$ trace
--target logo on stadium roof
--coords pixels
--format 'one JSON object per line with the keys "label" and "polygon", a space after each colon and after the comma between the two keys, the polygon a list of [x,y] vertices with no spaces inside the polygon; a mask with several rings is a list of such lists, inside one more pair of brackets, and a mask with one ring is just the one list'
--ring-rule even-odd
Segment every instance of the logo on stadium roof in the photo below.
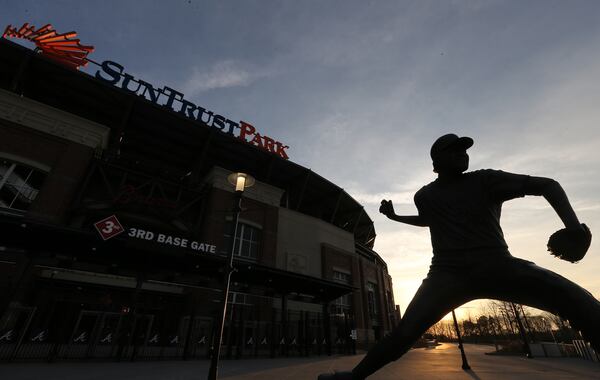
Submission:
{"label": "logo on stadium roof", "polygon": [[6,38],[10,37],[24,39],[34,42],[43,55],[59,62],[73,68],[77,69],[88,64],[87,58],[88,54],[94,50],[94,46],[89,46],[81,45],[76,32],[69,32],[60,34],[55,31],[51,24],[45,25],[38,29],[28,23],[25,23],[19,28],[8,25],[3,33],[2,37]]}

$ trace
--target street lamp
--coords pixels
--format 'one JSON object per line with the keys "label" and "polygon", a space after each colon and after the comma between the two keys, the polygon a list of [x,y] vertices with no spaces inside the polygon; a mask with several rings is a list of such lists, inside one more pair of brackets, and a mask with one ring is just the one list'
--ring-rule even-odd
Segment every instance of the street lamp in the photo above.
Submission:
{"label": "street lamp", "polygon": [[460,332],[459,327],[455,313],[455,311],[453,308],[452,313],[452,314],[454,325],[456,331],[458,343],[459,348],[461,352],[462,362],[462,369],[466,370],[470,370],[471,369],[468,363],[466,355],[464,349]]}
{"label": "street lamp", "polygon": [[237,233],[239,216],[241,209],[241,202],[244,189],[253,185],[255,181],[253,177],[244,173],[232,173],[227,177],[228,181],[235,187],[235,192],[233,212],[234,216],[233,232],[226,265],[224,273],[226,277],[223,292],[223,300],[221,317],[218,321],[216,336],[213,337],[211,350],[212,354],[208,376],[208,380],[217,380],[218,364],[227,309],[227,305],[231,276],[235,270],[233,266],[233,260],[235,245],[235,241]]}
{"label": "street lamp", "polygon": [[519,313],[517,309],[515,304],[511,302],[510,304],[511,304],[516,320],[518,329],[520,333],[521,337],[523,341],[523,347],[524,351],[526,354],[527,358],[533,358],[533,355],[526,335],[525,330],[520,318]]}

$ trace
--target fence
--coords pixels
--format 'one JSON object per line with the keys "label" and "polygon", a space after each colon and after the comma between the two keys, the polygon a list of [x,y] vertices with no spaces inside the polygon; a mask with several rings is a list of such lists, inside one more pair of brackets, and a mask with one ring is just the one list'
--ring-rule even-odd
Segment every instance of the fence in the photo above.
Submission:
{"label": "fence", "polygon": [[600,359],[598,355],[590,345],[590,344],[582,340],[574,340],[573,343],[575,349],[578,355],[586,360],[590,360],[598,363]]}
{"label": "fence", "polygon": [[[124,312],[120,313],[89,310],[80,310],[76,316],[63,326],[48,326],[42,329],[31,324],[37,312],[36,307],[12,307],[3,318],[0,333],[0,361],[47,360],[132,360],[195,359],[208,357],[213,335],[214,319],[205,316],[183,315],[176,318],[177,323],[168,322],[174,320],[172,315],[167,322],[160,315]],[[354,342],[351,338],[351,331],[354,325],[352,319],[347,316],[330,316],[327,324],[321,313],[305,311],[288,311],[283,319],[280,309],[272,309],[270,320],[254,320],[246,318],[253,313],[244,313],[243,308],[237,307],[230,311],[225,324],[221,353],[226,358],[297,356],[325,355],[330,353],[347,354],[355,352]]]}

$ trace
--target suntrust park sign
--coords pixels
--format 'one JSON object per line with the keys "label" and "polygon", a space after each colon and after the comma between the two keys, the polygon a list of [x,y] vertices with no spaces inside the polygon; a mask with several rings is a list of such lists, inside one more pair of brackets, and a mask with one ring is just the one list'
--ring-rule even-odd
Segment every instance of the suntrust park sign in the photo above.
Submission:
{"label": "suntrust park sign", "polygon": [[144,98],[155,104],[163,106],[188,118],[205,124],[218,130],[222,133],[230,135],[252,145],[285,159],[289,159],[286,150],[289,146],[259,133],[253,125],[242,121],[238,123],[195,104],[185,99],[184,94],[166,86],[162,88],[156,88],[151,84],[126,73],[123,66],[113,61],[104,61],[95,75],[96,78],[103,81]]}

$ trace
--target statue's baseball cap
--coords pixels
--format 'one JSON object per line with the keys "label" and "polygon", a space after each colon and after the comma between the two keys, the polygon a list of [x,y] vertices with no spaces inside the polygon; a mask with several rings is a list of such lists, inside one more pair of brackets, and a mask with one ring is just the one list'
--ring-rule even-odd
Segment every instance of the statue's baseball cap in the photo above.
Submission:
{"label": "statue's baseball cap", "polygon": [[447,134],[440,137],[434,142],[431,148],[430,153],[432,159],[435,160],[438,155],[444,151],[452,147],[459,146],[465,150],[473,146],[474,142],[472,138],[468,137],[460,137],[455,134]]}

